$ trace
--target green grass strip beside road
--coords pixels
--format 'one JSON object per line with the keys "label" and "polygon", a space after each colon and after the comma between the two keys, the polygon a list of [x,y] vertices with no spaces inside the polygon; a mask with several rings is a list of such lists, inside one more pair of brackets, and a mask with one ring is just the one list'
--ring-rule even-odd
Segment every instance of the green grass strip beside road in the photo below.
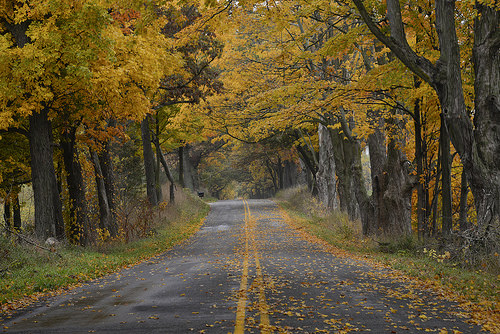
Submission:
{"label": "green grass strip beside road", "polygon": [[67,288],[76,286],[80,283],[106,275],[159,254],[167,250],[186,239],[196,232],[201,225],[203,218],[209,213],[209,205],[193,197],[187,199],[180,204],[176,204],[174,219],[169,221],[169,217],[161,217],[155,226],[155,233],[148,237],[128,243],[118,243],[97,247],[85,248],[67,245],[58,247],[57,252],[61,256],[31,247],[22,247],[5,238],[0,239],[0,253],[3,252],[0,262],[0,315],[28,305],[44,296],[61,293]]}

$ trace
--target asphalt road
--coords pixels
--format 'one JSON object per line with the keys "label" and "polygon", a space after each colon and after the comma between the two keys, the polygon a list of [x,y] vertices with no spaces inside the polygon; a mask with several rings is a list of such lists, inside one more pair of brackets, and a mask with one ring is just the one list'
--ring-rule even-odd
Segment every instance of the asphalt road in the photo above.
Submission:
{"label": "asphalt road", "polygon": [[189,240],[162,255],[110,276],[89,283],[62,296],[51,298],[16,314],[2,323],[0,329],[9,333],[191,333],[344,333],[358,331],[370,331],[374,333],[418,333],[422,332],[451,333],[477,333],[481,329],[465,322],[457,305],[439,298],[429,291],[419,289],[401,279],[393,279],[387,270],[369,266],[363,262],[331,254],[317,244],[307,241],[295,230],[285,224],[275,204],[267,200],[223,201],[212,204],[212,210],[200,231]]}

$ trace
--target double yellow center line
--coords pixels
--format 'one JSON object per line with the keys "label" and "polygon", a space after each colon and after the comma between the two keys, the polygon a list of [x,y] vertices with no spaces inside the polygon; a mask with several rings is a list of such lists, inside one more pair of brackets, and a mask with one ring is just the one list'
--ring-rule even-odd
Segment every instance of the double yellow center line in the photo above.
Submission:
{"label": "double yellow center line", "polygon": [[259,294],[258,298],[259,302],[260,323],[261,333],[270,333],[270,324],[268,312],[269,308],[265,299],[265,284],[255,241],[255,221],[250,212],[250,208],[247,201],[243,200],[245,212],[245,247],[243,263],[243,270],[240,285],[240,294],[237,305],[236,322],[234,334],[243,334],[245,327],[245,320],[246,304],[248,300],[248,292],[247,288],[248,284],[249,259],[250,253],[250,247],[252,251],[256,270],[256,281],[259,288]]}

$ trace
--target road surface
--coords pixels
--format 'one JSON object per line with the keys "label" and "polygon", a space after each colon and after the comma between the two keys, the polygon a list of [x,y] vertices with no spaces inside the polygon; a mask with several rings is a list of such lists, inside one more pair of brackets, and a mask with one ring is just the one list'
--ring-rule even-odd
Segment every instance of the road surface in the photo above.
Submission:
{"label": "road surface", "polygon": [[276,205],[268,200],[223,201],[212,204],[212,209],[202,228],[188,241],[159,256],[110,276],[91,282],[64,295],[48,299],[5,320],[0,329],[8,333],[177,333],[343,333],[361,331],[376,333],[418,333],[422,332],[451,333],[477,333],[481,329],[463,321],[457,304],[439,299],[429,291],[420,290],[405,281],[392,279],[387,270],[372,267],[361,261],[336,256],[328,252],[319,245],[308,241],[284,222]]}

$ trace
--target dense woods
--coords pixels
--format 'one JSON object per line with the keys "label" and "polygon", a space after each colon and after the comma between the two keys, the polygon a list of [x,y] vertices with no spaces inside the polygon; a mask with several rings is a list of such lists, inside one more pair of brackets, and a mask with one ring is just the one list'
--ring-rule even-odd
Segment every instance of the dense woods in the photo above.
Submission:
{"label": "dense woods", "polygon": [[[455,256],[474,263],[486,258],[497,263],[500,241],[500,5],[497,0],[457,1],[303,1],[269,2],[237,1],[174,2],[160,1],[66,0],[0,1],[0,193],[5,233],[28,233],[43,241],[51,237],[87,247],[99,239],[120,239],[130,206],[143,206],[144,197],[150,209],[175,201],[175,187],[189,188],[219,198],[270,197],[280,190],[304,183],[328,211],[340,210],[361,223],[364,234],[382,241],[415,235],[421,240],[439,240],[440,247],[452,250]],[[19,201],[19,194],[33,191],[34,221],[21,214],[30,204]],[[166,182],[170,193],[161,192]]]}

